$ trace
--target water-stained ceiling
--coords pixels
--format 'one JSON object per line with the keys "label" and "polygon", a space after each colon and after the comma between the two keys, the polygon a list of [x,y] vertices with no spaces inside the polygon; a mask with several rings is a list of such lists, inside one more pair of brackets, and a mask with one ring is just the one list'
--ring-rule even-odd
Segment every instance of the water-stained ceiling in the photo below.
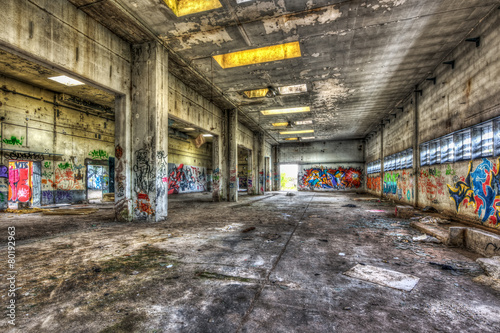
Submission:
{"label": "water-stained ceiling", "polygon": [[[407,96],[413,91],[415,85],[424,80],[491,10],[497,10],[499,0],[278,0],[221,0],[215,9],[181,16],[176,16],[193,0],[68,0],[132,43],[141,43],[154,35],[163,41],[173,53],[172,59],[183,64],[171,70],[206,95],[210,95],[222,108],[232,103],[281,143],[287,137],[315,137],[311,140],[350,139],[363,138]],[[294,42],[299,42],[301,57],[223,69],[213,56]],[[253,98],[247,98],[242,91],[300,84],[307,85],[307,93]],[[312,124],[294,125],[293,130],[314,130],[313,134],[279,134],[287,129],[283,127],[273,127],[272,123],[292,123],[312,119]],[[310,107],[310,112],[270,115],[264,115],[259,111],[294,107]],[[216,86],[214,98],[214,90],[209,88],[211,81]],[[190,75],[180,75],[186,70]]]}

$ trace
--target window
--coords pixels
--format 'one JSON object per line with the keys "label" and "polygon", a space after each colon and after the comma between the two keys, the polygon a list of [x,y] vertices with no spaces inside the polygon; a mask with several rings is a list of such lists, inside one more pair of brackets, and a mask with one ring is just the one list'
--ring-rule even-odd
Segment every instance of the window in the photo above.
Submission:
{"label": "window", "polygon": [[422,166],[429,165],[429,143],[425,143],[420,146],[420,165]]}
{"label": "window", "polygon": [[466,130],[458,133],[454,135],[454,151],[455,161],[467,160],[471,159],[471,129]]}
{"label": "window", "polygon": [[411,148],[407,150],[406,169],[407,168],[413,168],[413,149]]}
{"label": "window", "polygon": [[441,139],[441,163],[446,163],[453,162],[454,160],[454,151],[453,140],[453,136],[448,136]]}
{"label": "window", "polygon": [[439,164],[440,163],[441,155],[441,151],[440,142],[441,141],[437,140],[432,142],[429,144],[429,165]]}

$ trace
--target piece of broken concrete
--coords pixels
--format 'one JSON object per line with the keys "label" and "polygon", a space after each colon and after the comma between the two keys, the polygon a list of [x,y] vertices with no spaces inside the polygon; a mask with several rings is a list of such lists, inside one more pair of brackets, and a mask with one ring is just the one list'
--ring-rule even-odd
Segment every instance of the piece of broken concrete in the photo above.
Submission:
{"label": "piece of broken concrete", "polygon": [[396,206],[395,211],[395,216],[398,218],[410,218],[414,216],[414,208],[411,206]]}
{"label": "piece of broken concrete", "polygon": [[496,257],[486,258],[480,258],[475,261],[482,267],[486,274],[488,276],[494,279],[499,279],[500,281],[500,256],[494,256]]}
{"label": "piece of broken concrete", "polygon": [[406,291],[411,291],[419,281],[419,278],[412,275],[406,274],[369,265],[362,265],[358,264],[344,273],[344,275],[388,287]]}

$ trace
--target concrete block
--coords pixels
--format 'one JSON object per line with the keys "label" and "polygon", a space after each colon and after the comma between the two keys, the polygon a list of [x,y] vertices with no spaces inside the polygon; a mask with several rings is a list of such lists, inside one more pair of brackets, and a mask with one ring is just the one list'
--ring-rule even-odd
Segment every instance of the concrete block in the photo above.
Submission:
{"label": "concrete block", "polygon": [[487,257],[491,257],[500,255],[500,236],[489,232],[473,228],[469,228],[465,233],[465,244],[466,248]]}
{"label": "concrete block", "polygon": [[488,258],[480,258],[475,261],[484,269],[484,270],[487,276],[488,276],[494,279],[500,279],[500,256],[494,256],[496,257]]}
{"label": "concrete block", "polygon": [[467,228],[463,227],[450,227],[449,230],[448,241],[447,245],[451,246],[455,246],[459,247],[464,246],[465,242],[465,236]]}
{"label": "concrete block", "polygon": [[399,218],[410,218],[414,216],[414,208],[411,206],[396,206],[395,211],[395,216]]}

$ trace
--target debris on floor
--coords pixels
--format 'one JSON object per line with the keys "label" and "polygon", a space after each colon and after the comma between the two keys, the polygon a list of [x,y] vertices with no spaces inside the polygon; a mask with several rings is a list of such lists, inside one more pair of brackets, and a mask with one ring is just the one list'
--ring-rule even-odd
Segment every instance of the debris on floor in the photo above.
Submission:
{"label": "debris on floor", "polygon": [[80,209],[63,209],[45,210],[43,211],[43,215],[88,215],[90,214],[98,211],[98,209],[94,208],[84,208]]}
{"label": "debris on floor", "polygon": [[344,205],[341,207],[352,208],[356,208],[357,206],[353,204],[346,204],[348,205]]}
{"label": "debris on floor", "polygon": [[424,212],[433,213],[438,213],[438,210],[431,206],[427,206],[421,210]]}
{"label": "debris on floor", "polygon": [[369,265],[362,265],[358,264],[346,272],[345,271],[344,275],[388,287],[400,290],[411,291],[421,279],[415,276],[394,271]]}
{"label": "debris on floor", "polygon": [[438,217],[428,216],[426,216],[419,219],[419,222],[429,224],[435,225],[442,224],[450,224],[450,222],[448,220],[442,219]]}
{"label": "debris on floor", "polygon": [[45,209],[38,208],[22,209],[9,209],[11,208],[1,211],[5,213],[24,214],[28,214],[44,212],[47,210]]}
{"label": "debris on floor", "polygon": [[286,195],[287,196],[296,196],[296,193],[291,192],[287,192]]}
{"label": "debris on floor", "polygon": [[410,218],[414,216],[414,210],[413,206],[396,206],[395,211],[395,215],[397,218],[401,218],[405,219]]}
{"label": "debris on floor", "polygon": [[242,229],[242,233],[247,233],[256,229],[255,227],[251,227],[247,228],[243,230]]}
{"label": "debris on floor", "polygon": [[102,202],[114,202],[115,200],[115,194],[113,193],[107,193],[103,194],[103,197]]}

